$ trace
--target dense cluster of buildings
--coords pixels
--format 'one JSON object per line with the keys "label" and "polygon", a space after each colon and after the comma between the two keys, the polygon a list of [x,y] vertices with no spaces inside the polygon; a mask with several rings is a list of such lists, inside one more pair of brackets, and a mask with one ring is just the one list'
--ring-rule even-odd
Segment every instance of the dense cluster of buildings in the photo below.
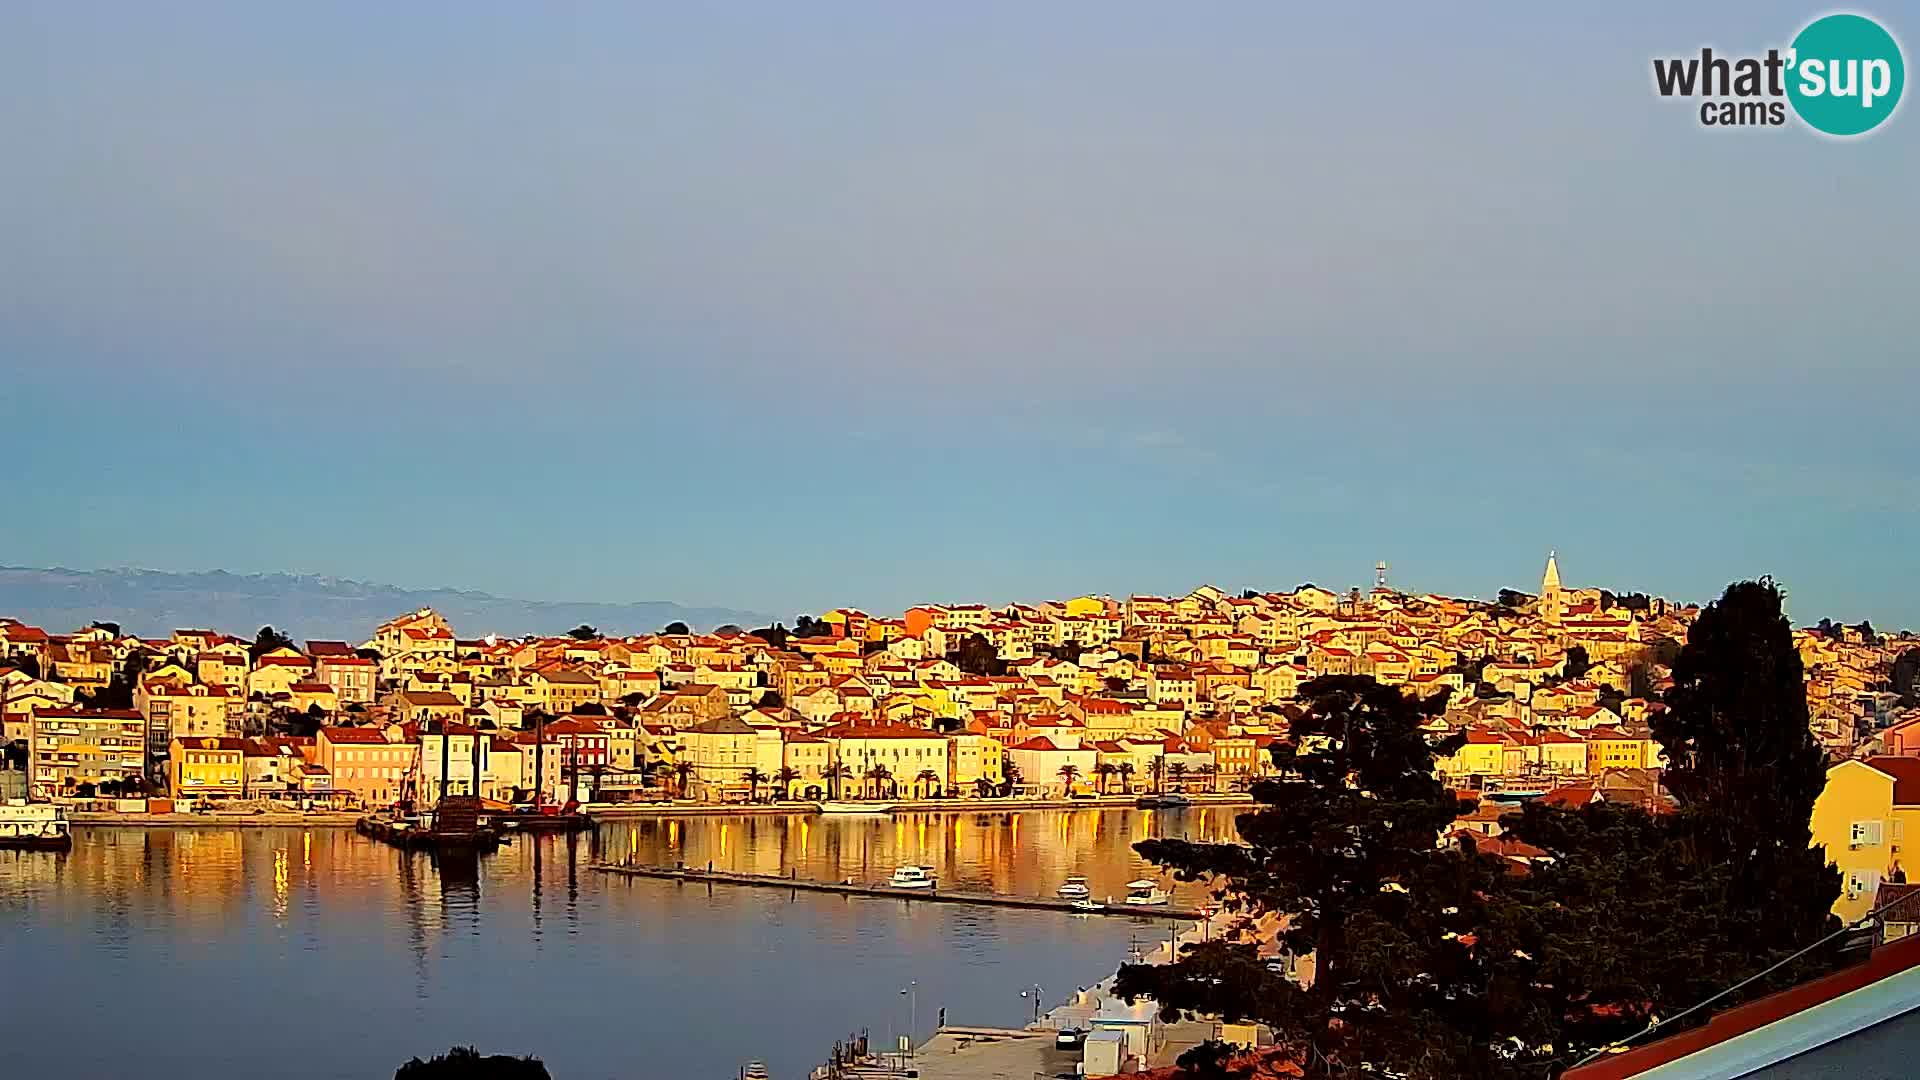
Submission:
{"label": "dense cluster of buildings", "polygon": [[[1575,787],[1659,768],[1648,722],[1696,608],[1563,586],[1551,556],[1538,594],[1488,602],[1397,592],[1381,573],[1373,590],[1229,594],[1207,586],[1180,597],[1082,597],[1038,604],[917,606],[892,619],[841,608],[804,623],[805,637],[776,628],[605,638],[585,628],[563,637],[463,639],[432,609],[388,620],[365,643],[239,639],[200,629],[141,639],[104,624],[62,636],[0,618],[0,711],[7,741],[24,747],[31,793],[51,799],[143,790],[191,799],[272,798],[372,806],[447,793],[550,800],[911,798],[1237,788],[1268,771],[1273,741],[1288,739],[1297,688],[1320,674],[1363,674],[1425,697],[1448,693],[1434,732],[1464,731],[1466,744],[1439,767],[1456,787],[1494,791]],[[1893,647],[1842,629],[1800,631],[1818,730],[1839,757],[1851,756],[1891,719],[1883,689]]]}

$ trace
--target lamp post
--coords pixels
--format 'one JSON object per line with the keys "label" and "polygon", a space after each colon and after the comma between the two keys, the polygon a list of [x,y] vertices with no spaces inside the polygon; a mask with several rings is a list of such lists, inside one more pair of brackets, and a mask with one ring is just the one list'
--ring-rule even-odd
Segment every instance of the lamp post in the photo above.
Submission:
{"label": "lamp post", "polygon": [[1023,999],[1031,996],[1033,1003],[1033,1023],[1037,1024],[1040,1020],[1041,1006],[1044,990],[1036,983],[1030,990],[1022,990],[1020,995]]}
{"label": "lamp post", "polygon": [[912,1038],[917,1037],[917,981],[910,981],[909,986],[899,991],[902,995],[910,997],[910,1019],[908,1033],[910,1047]]}

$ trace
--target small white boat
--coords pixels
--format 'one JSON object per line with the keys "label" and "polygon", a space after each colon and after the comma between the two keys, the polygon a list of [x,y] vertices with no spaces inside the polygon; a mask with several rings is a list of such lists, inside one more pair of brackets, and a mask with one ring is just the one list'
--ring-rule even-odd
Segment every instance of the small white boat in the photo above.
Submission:
{"label": "small white boat", "polygon": [[741,1071],[741,1080],[768,1080],[769,1075],[764,1063],[757,1059],[748,1063]]}
{"label": "small white boat", "polygon": [[1163,906],[1170,903],[1170,894],[1153,881],[1144,879],[1128,883],[1128,894],[1123,902],[1128,906]]}
{"label": "small white boat", "polygon": [[1073,875],[1066,878],[1064,883],[1057,889],[1057,894],[1060,898],[1072,900],[1089,898],[1091,894],[1086,876]]}
{"label": "small white boat", "polygon": [[821,814],[876,815],[886,815],[892,812],[894,804],[877,802],[822,801],[818,804]]}
{"label": "small white boat", "polygon": [[1072,910],[1078,913],[1097,913],[1105,911],[1106,905],[1090,898],[1081,898],[1073,901],[1071,905]]}
{"label": "small white boat", "polygon": [[909,889],[931,889],[935,887],[937,880],[928,867],[914,865],[897,867],[888,883],[892,888]]}

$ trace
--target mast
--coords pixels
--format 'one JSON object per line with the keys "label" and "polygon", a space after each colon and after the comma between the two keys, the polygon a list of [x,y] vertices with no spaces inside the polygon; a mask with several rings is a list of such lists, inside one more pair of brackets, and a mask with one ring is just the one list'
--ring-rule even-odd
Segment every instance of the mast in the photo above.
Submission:
{"label": "mast", "polygon": [[544,723],[545,717],[544,710],[536,709],[535,713],[536,725],[536,738],[533,805],[537,813],[542,804],[543,788],[543,769]]}

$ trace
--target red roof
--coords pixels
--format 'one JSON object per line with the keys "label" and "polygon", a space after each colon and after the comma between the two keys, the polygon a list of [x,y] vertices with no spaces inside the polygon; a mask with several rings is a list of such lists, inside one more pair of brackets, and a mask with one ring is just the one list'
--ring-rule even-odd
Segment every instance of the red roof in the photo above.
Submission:
{"label": "red roof", "polygon": [[319,730],[319,736],[333,744],[385,744],[387,740],[381,731],[370,727],[324,727]]}
{"label": "red roof", "polygon": [[1920,758],[1901,756],[1883,756],[1869,759],[1867,764],[1895,778],[1893,801],[1896,805],[1920,805]]}

